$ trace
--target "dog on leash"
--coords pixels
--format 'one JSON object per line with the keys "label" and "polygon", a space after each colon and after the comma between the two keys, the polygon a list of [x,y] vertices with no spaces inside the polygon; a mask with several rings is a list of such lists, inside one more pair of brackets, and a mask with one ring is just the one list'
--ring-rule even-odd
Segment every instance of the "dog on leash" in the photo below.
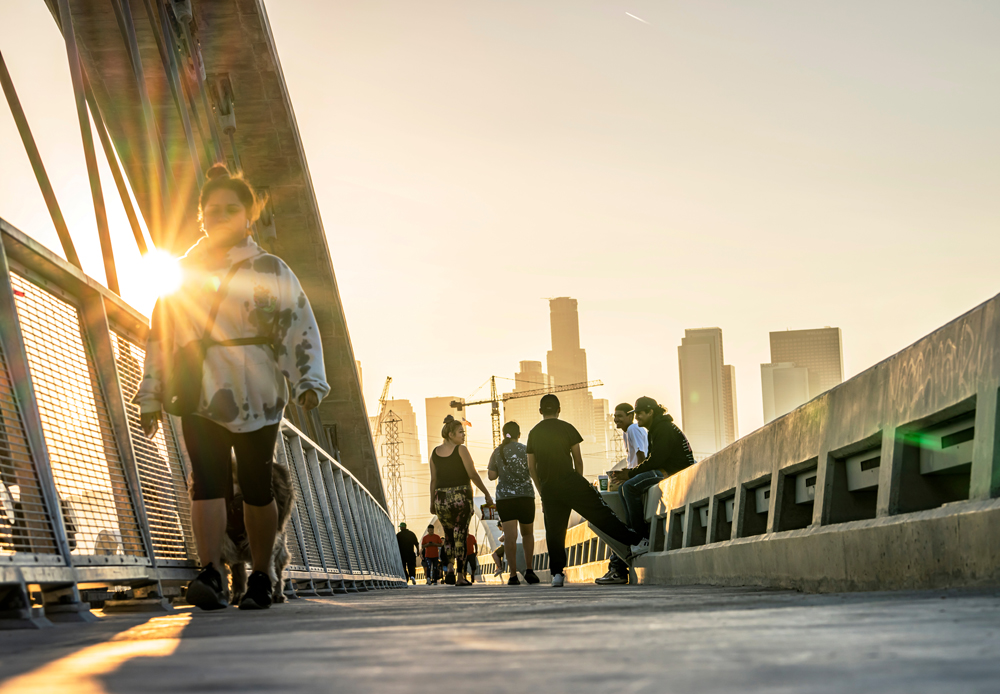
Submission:
{"label": "dog on leash", "polygon": [[[233,479],[233,495],[227,502],[227,526],[222,545],[221,558],[223,566],[219,567],[223,586],[230,604],[237,606],[245,593],[247,586],[247,564],[253,561],[244,519],[243,496],[237,480],[237,462],[234,454],[232,459]],[[291,559],[286,544],[287,526],[295,501],[295,492],[288,469],[274,461],[271,466],[272,474],[271,485],[278,512],[277,532],[267,573],[272,582],[272,602],[277,603],[285,602],[283,574]],[[231,574],[233,585],[229,588]]]}

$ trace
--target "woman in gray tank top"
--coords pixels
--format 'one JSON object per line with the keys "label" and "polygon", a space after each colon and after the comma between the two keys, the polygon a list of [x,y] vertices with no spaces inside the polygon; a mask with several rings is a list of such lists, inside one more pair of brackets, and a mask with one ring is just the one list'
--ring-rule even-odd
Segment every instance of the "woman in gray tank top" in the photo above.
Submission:
{"label": "woman in gray tank top", "polygon": [[526,447],[519,443],[520,429],[516,422],[510,421],[503,426],[504,440],[491,456],[488,468],[489,480],[498,480],[496,490],[496,504],[504,535],[504,552],[510,573],[508,585],[519,585],[516,547],[519,528],[521,534],[525,560],[523,575],[526,583],[533,584],[540,582],[532,569],[534,544],[533,527],[535,512],[535,497],[534,488],[528,469]]}

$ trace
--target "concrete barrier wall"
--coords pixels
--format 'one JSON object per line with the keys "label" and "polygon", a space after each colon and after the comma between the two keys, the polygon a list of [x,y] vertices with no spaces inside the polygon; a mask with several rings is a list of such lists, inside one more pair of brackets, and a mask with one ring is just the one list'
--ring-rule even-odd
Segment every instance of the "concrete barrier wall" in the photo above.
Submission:
{"label": "concrete barrier wall", "polygon": [[756,585],[824,591],[920,588],[1000,584],[1000,555],[995,530],[1000,519],[1000,471],[997,446],[997,400],[1000,383],[1000,297],[995,297],[884,361],[664,482],[649,494],[647,513],[653,521],[652,552],[637,562],[638,578],[645,583]]}

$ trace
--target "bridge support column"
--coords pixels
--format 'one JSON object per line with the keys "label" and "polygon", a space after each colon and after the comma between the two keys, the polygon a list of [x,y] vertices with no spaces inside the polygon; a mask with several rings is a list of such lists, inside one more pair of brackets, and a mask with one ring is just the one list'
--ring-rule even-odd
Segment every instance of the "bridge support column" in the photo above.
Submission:
{"label": "bridge support column", "polygon": [[1000,407],[998,407],[998,387],[996,383],[988,383],[978,389],[976,400],[975,438],[969,496],[970,500],[986,500],[1000,496],[1000,438],[996,435],[1000,427]]}

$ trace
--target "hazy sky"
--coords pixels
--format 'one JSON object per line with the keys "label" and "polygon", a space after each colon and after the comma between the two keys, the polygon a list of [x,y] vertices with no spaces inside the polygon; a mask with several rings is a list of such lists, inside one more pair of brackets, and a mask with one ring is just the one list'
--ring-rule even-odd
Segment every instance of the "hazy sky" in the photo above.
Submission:
{"label": "hazy sky", "polygon": [[[762,423],[759,364],[769,361],[767,331],[828,326],[842,327],[848,377],[870,366],[996,293],[1000,240],[1000,5],[992,2],[796,2],[465,0],[461,2],[273,0],[266,3],[308,158],[371,411],[386,375],[394,376],[392,396],[412,400],[423,429],[423,397],[469,394],[492,374],[512,376],[520,359],[543,360],[549,345],[547,296],[577,297],[591,377],[606,382],[593,393],[614,403],[648,393],[680,414],[676,349],[685,328],[715,326],[723,329],[726,361],[736,367],[740,433],[747,434]],[[91,272],[100,273],[93,218],[60,38],[42,3],[1,0],[0,42],[66,209]],[[7,111],[0,110],[0,215],[56,248],[54,234]],[[490,418],[486,407],[471,412],[474,457],[485,457]],[[119,206],[114,212],[123,254],[129,233]]]}

